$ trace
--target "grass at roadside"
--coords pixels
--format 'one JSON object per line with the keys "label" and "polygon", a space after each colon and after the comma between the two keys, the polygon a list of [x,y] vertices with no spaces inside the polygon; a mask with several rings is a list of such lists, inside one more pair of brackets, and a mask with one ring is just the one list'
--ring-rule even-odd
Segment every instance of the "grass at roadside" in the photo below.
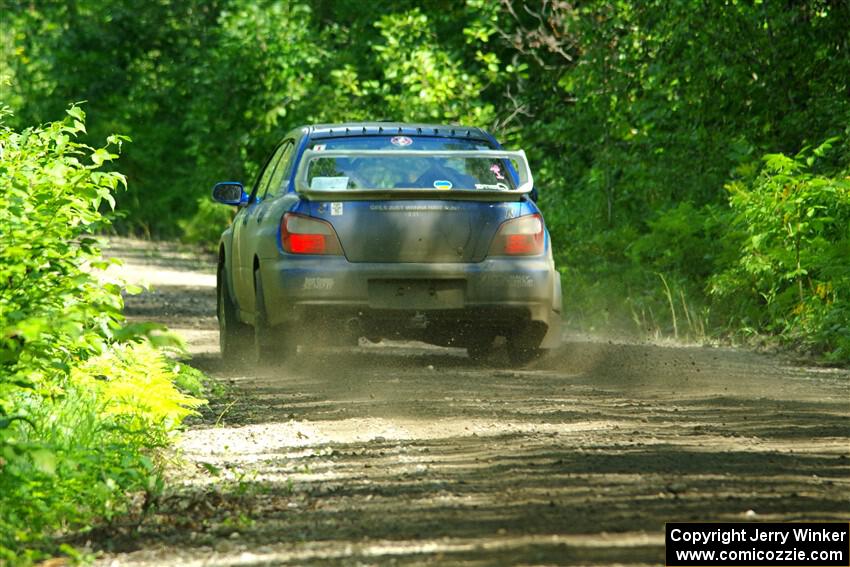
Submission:
{"label": "grass at roadside", "polygon": [[0,563],[23,564],[58,553],[78,556],[72,548],[58,543],[56,538],[107,524],[128,513],[144,511],[163,488],[161,450],[171,444],[183,420],[202,404],[203,385],[196,370],[175,362],[146,343],[117,346],[71,370],[69,379],[54,397],[46,397],[25,393],[12,399],[23,418],[5,430],[0,484]]}

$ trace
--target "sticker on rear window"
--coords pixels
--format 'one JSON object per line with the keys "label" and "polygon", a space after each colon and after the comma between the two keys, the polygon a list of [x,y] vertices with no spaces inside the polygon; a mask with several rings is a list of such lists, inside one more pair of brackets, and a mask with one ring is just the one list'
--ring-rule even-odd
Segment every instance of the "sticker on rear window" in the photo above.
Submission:
{"label": "sticker on rear window", "polygon": [[315,176],[310,183],[310,189],[327,190],[340,190],[347,189],[349,177],[345,176],[335,177]]}
{"label": "sticker on rear window", "polygon": [[414,141],[410,138],[405,136],[396,136],[391,138],[390,142],[394,145],[399,146],[407,146],[411,145]]}
{"label": "sticker on rear window", "polygon": [[476,190],[493,190],[506,191],[510,190],[508,186],[504,183],[488,184],[479,184],[477,183],[474,185]]}
{"label": "sticker on rear window", "polygon": [[494,164],[490,166],[489,170],[493,173],[496,178],[496,179],[501,180],[505,179],[504,175],[502,174],[500,165],[498,164]]}
{"label": "sticker on rear window", "polygon": [[453,186],[452,182],[448,180],[437,180],[432,184],[436,189],[447,190],[452,188]]}
{"label": "sticker on rear window", "polygon": [[339,216],[343,215],[343,203],[341,202],[332,202],[331,205],[331,215],[334,216]]}
{"label": "sticker on rear window", "polygon": [[316,151],[322,151],[326,149],[326,144],[317,144],[313,146],[313,150]]}

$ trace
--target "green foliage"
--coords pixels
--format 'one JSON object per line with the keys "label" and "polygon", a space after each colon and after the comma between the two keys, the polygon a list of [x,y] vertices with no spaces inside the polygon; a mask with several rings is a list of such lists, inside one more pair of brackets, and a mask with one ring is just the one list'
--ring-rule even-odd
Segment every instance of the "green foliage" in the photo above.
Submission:
{"label": "green foliage", "polygon": [[[759,170],[758,155],[794,151],[808,144],[840,134],[843,146],[822,160],[826,179],[837,180],[847,171],[850,100],[834,94],[847,91],[850,58],[844,48],[850,5],[801,2],[789,7],[768,3],[629,3],[598,1],[575,6],[552,5],[542,9],[532,2],[514,3],[512,29],[523,33],[509,36],[530,67],[523,100],[535,111],[533,126],[518,133],[518,140],[531,151],[549,225],[559,249],[560,264],[571,267],[565,275],[568,317],[599,329],[619,329],[630,316],[639,332],[678,335],[689,322],[692,335],[734,333],[742,329],[804,339],[830,351],[842,340],[843,325],[838,324],[848,300],[840,292],[828,301],[814,299],[828,324],[782,324],[764,300],[752,301],[753,293],[712,294],[715,274],[725,274],[742,259],[740,241],[750,232],[763,230],[736,216],[724,187],[730,178],[749,179]],[[842,237],[833,230],[821,235],[823,247],[809,251],[824,261],[843,250]],[[778,277],[774,292],[792,296],[780,270],[764,272],[764,284]],[[840,276],[834,263],[822,284]]]}
{"label": "green foliage", "polygon": [[436,28],[441,21],[432,22],[418,7],[401,14],[389,14],[384,16],[375,24],[381,35],[382,42],[374,45],[378,63],[383,72],[383,99],[388,106],[389,114],[402,120],[486,124],[491,122],[494,108],[478,99],[478,94],[483,86],[479,77],[464,70],[462,61],[448,50],[441,47]]}
{"label": "green foliage", "polygon": [[846,261],[850,252],[850,179],[813,174],[811,170],[817,158],[822,157],[835,140],[830,140],[816,148],[803,150],[793,158],[780,154],[766,154],[762,172],[750,183],[739,181],[727,185],[735,226],[743,236],[734,242],[738,247],[738,261],[712,278],[711,292],[720,297],[733,299],[745,325],[759,331],[773,332],[814,343],[843,359],[850,354],[850,302],[850,267]]}
{"label": "green foliage", "polygon": [[127,345],[116,345],[104,354],[86,361],[71,372],[71,382],[94,392],[103,405],[101,413],[119,418],[127,430],[137,432],[172,432],[186,417],[193,414],[192,408],[198,407],[203,401],[179,391],[175,385],[182,385],[200,395],[202,389],[199,370],[192,371],[163,357],[160,352],[150,347],[131,343]]}
{"label": "green foliage", "polygon": [[183,364],[177,364],[173,367],[174,377],[174,383],[180,391],[191,397],[200,398],[206,394],[205,376],[202,372],[190,366]]}
{"label": "green foliage", "polygon": [[161,485],[152,450],[165,445],[180,422],[203,401],[179,392],[173,384],[179,379],[196,390],[198,375],[177,371],[158,349],[139,341],[147,335],[154,344],[156,325],[123,325],[121,287],[107,279],[102,269],[112,263],[103,259],[93,233],[110,225],[102,211],[114,205],[114,192],[125,185],[123,175],[103,168],[115,158],[125,138],[110,135],[106,147],[95,148],[77,141],[86,132],[84,111],[73,105],[64,120],[19,132],[0,124],[0,186],[5,191],[0,220],[3,245],[0,249],[0,292],[0,562],[27,563],[53,550],[49,537],[83,529],[127,511],[135,495],[153,495]]}
{"label": "green foliage", "polygon": [[[572,295],[566,303],[569,318],[597,328],[625,326],[663,335],[674,331],[671,295],[707,321],[707,334],[734,332],[741,325],[759,332],[784,332],[785,326],[764,324],[794,294],[765,284],[752,289],[779,294],[770,304],[722,294],[714,283],[731,274],[749,230],[723,187],[748,182],[760,171],[760,155],[796,153],[800,148],[839,136],[841,143],[819,160],[820,176],[837,180],[850,166],[850,54],[846,48],[850,3],[807,0],[792,3],[592,0],[580,3],[488,0],[400,2],[389,0],[199,0],[151,2],[132,0],[38,4],[13,0],[6,14],[10,32],[0,44],[0,72],[15,78],[7,96],[23,109],[18,124],[37,123],[61,110],[67,100],[88,100],[87,109],[99,116],[96,139],[112,131],[126,132],[136,140],[121,160],[131,188],[118,199],[127,214],[117,228],[154,235],[182,234],[192,240],[215,244],[215,226],[225,223],[227,214],[208,205],[208,188],[218,179],[252,180],[272,144],[288,129],[303,123],[372,119],[467,122],[488,128],[509,144],[528,150],[545,213]],[[831,314],[846,301],[839,293],[828,305]],[[783,277],[779,269],[764,272],[764,278]]]}
{"label": "green foliage", "polygon": [[[105,343],[120,326],[122,303],[119,287],[101,281],[91,272],[108,264],[101,259],[97,241],[89,235],[110,223],[100,212],[101,204],[114,205],[113,193],[126,182],[120,173],[99,171],[103,164],[115,158],[124,138],[111,136],[107,147],[95,148],[76,142],[75,137],[85,132],[83,110],[72,105],[66,119],[40,128],[30,128],[18,133],[7,127],[0,128],[0,146],[2,153],[0,184],[5,190],[4,205],[0,210],[0,231],[5,237],[0,252],[0,321],[0,370],[0,412],[7,388],[23,386],[48,390],[54,385],[53,374],[67,370],[71,360],[85,358],[101,351]],[[92,269],[82,270],[83,264],[88,264]]]}
{"label": "green foliage", "polygon": [[34,559],[51,550],[44,537],[89,528],[96,522],[108,521],[131,510],[134,502],[149,500],[160,491],[162,484],[153,450],[166,446],[182,419],[203,402],[175,391],[173,384],[177,377],[160,352],[142,343],[113,348],[73,369],[61,392],[50,399],[31,393],[19,393],[9,399],[27,419],[0,431],[0,550],[0,561]]}
{"label": "green foliage", "polygon": [[712,241],[720,236],[722,227],[713,222],[707,208],[699,209],[689,202],[681,202],[669,208],[658,212],[647,223],[648,231],[626,248],[627,254],[636,264],[646,266],[656,271],[676,275],[692,281],[700,281],[711,274],[714,262]]}
{"label": "green foliage", "polygon": [[220,236],[225,227],[230,223],[234,215],[233,210],[222,206],[205,196],[198,201],[197,211],[190,218],[179,221],[179,225],[183,235],[183,241],[201,245],[212,251],[217,251]]}

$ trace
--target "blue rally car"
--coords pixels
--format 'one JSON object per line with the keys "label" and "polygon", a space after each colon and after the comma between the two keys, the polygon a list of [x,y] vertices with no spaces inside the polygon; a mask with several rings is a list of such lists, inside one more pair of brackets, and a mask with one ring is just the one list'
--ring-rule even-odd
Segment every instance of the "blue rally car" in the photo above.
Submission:
{"label": "blue rally car", "polygon": [[357,344],[358,338],[420,340],[431,344],[466,348],[471,359],[484,360],[502,341],[513,364],[522,364],[558,344],[560,336],[561,284],[553,262],[551,241],[535,199],[532,176],[524,152],[505,151],[491,135],[479,129],[456,126],[390,123],[352,123],[301,127],[289,132],[272,152],[250,191],[237,182],[218,183],[212,191],[215,201],[239,207],[232,225],[222,233],[219,250],[217,288],[221,351],[225,359],[244,359],[249,352],[259,362],[292,356],[298,345]]}

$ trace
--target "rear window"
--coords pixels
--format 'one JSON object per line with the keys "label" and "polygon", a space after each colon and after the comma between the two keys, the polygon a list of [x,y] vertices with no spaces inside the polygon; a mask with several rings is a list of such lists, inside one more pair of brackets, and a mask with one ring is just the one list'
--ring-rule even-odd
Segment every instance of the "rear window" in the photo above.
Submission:
{"label": "rear window", "polygon": [[410,155],[378,156],[359,155],[343,156],[338,155],[314,159],[307,173],[307,184],[310,189],[323,190],[366,189],[409,189],[420,188],[507,191],[515,189],[516,185],[513,166],[506,160],[490,157],[417,155],[421,152],[436,151],[460,151],[493,150],[493,145],[486,141],[451,138],[392,136],[375,136],[371,137],[318,139],[311,142],[310,149],[316,151],[353,150],[410,150]]}

